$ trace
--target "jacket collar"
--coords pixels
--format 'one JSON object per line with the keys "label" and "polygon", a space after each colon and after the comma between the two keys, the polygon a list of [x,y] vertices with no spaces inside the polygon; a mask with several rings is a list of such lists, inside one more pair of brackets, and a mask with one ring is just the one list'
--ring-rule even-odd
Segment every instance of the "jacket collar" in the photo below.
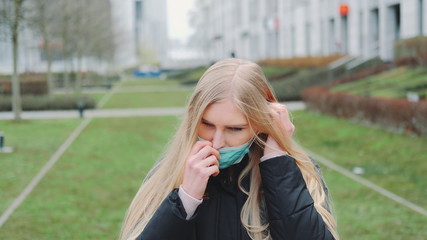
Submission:
{"label": "jacket collar", "polygon": [[[218,176],[214,177],[210,177],[206,191],[210,195],[214,195],[220,188],[229,192],[233,194],[240,190],[238,186],[238,179],[243,170],[247,166],[249,159],[248,154],[246,154],[240,163],[231,166],[227,168],[221,169]],[[242,185],[245,189],[249,189],[249,177],[246,175],[242,181]]]}

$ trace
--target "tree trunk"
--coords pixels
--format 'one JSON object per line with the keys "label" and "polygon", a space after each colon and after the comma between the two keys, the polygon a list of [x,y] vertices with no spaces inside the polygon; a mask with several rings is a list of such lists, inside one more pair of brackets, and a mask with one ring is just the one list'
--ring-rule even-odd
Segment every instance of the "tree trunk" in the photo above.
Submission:
{"label": "tree trunk", "polygon": [[70,80],[70,76],[68,68],[68,62],[66,58],[64,58],[64,68],[63,73],[64,85],[64,89],[66,93],[69,93],[70,83],[69,85]]}
{"label": "tree trunk", "polygon": [[42,15],[38,23],[43,39],[44,43],[44,47],[43,49],[44,53],[47,63],[47,92],[48,96],[52,96],[54,85],[53,87],[53,82],[51,70],[52,62],[52,52],[50,44],[50,37],[48,33],[48,29],[46,15],[47,14],[46,9],[46,2],[39,2],[39,10],[41,15]]}
{"label": "tree trunk", "polygon": [[78,56],[77,61],[76,77],[76,81],[75,90],[77,94],[80,94],[82,91],[82,80],[81,69],[81,65],[82,57],[80,56]]}
{"label": "tree trunk", "polygon": [[52,69],[52,58],[50,50],[48,50],[47,63],[47,76],[48,92],[49,96],[53,94],[54,86],[53,77],[51,67]]}
{"label": "tree trunk", "polygon": [[13,20],[12,31],[13,59],[13,65],[12,88],[12,108],[15,120],[17,121],[21,120],[21,114],[22,108],[20,92],[20,82],[18,72],[18,56],[19,24],[21,12],[21,8],[22,0],[15,0],[15,15]]}
{"label": "tree trunk", "polygon": [[53,91],[53,82],[51,70],[52,60],[51,52],[49,48],[49,44],[50,44],[48,37],[44,34],[48,34],[47,33],[43,31],[44,45],[44,49],[43,49],[47,62],[47,93],[50,97],[52,95]]}

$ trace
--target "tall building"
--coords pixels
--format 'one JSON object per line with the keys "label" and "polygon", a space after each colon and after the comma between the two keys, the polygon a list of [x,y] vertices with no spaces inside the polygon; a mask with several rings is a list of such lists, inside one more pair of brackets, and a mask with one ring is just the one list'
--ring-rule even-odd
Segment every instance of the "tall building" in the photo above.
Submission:
{"label": "tall building", "polygon": [[135,38],[137,51],[142,63],[152,63],[156,62],[161,64],[166,61],[168,48],[167,17],[167,11],[166,0],[135,0]]}
{"label": "tall building", "polygon": [[378,56],[385,60],[391,60],[393,56],[393,45],[396,40],[422,35],[427,36],[427,5],[426,0],[262,0],[236,0],[232,1],[222,0],[196,0],[196,6],[198,14],[198,20],[202,22],[202,27],[195,29],[198,36],[203,36],[196,45],[202,45],[205,52],[211,62],[229,56],[232,52],[238,57],[256,61],[268,58],[287,58],[309,56],[323,56],[335,54],[347,54],[365,59]]}

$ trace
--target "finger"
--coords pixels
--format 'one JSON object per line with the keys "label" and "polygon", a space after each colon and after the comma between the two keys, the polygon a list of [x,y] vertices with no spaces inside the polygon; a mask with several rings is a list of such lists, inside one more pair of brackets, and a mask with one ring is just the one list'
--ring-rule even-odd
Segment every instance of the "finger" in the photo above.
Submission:
{"label": "finger", "polygon": [[219,166],[215,165],[213,165],[211,166],[207,168],[206,168],[205,172],[206,170],[206,175],[211,176],[216,176],[220,173]]}
{"label": "finger", "polygon": [[211,155],[215,156],[218,160],[220,157],[219,151],[214,148],[208,145],[204,147],[196,154],[195,153],[196,158],[200,159],[204,159],[210,156]]}
{"label": "finger", "polygon": [[213,165],[215,165],[219,166],[219,160],[215,157],[217,156],[211,155],[209,156],[201,161],[200,161],[199,165],[202,167],[209,167]]}
{"label": "finger", "polygon": [[286,108],[285,105],[278,103],[271,103],[271,105],[270,105],[273,110],[277,112],[283,111],[287,109]]}
{"label": "finger", "polygon": [[289,114],[288,114],[284,112],[280,112],[279,114],[280,118],[280,123],[286,132],[292,136],[292,135],[294,131],[295,127],[291,121],[290,118]]}
{"label": "finger", "polygon": [[207,146],[212,146],[212,143],[208,141],[197,141],[192,148],[190,152],[190,155],[195,155],[197,153],[203,148]]}
{"label": "finger", "polygon": [[294,132],[295,130],[295,125],[291,123],[290,125],[290,129],[289,130],[291,136]]}

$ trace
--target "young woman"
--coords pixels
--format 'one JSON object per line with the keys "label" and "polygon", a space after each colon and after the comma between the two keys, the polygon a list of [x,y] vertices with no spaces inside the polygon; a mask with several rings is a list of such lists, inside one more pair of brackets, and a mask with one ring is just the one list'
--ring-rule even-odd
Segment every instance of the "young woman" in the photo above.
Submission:
{"label": "young woman", "polygon": [[286,107],[278,103],[260,67],[254,63],[234,58],[220,61],[210,67],[200,79],[190,100],[182,122],[165,155],[150,171],[129,207],[123,226],[121,239],[166,240],[227,240],[272,239],[276,240],[291,239],[338,239],[335,220],[330,210],[327,190],[317,167],[291,138],[294,127],[290,121]]}

